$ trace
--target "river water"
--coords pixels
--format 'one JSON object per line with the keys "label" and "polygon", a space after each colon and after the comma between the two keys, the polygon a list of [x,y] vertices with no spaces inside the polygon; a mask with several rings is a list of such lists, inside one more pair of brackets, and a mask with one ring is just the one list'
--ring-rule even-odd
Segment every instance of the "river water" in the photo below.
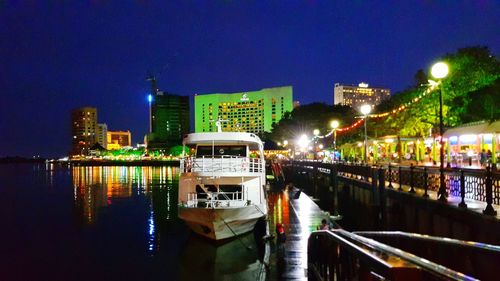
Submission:
{"label": "river water", "polygon": [[178,172],[177,167],[71,167],[48,164],[13,164],[0,166],[0,214],[3,223],[0,232],[0,280],[243,280],[257,280],[262,274],[263,251],[257,244],[252,233],[224,244],[218,245],[192,234],[182,221],[177,218],[177,200]]}

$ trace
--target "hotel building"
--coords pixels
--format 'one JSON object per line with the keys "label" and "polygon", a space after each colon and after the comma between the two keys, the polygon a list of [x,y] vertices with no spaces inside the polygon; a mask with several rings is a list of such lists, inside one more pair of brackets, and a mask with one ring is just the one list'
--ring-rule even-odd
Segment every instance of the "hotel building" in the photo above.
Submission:
{"label": "hotel building", "polygon": [[373,106],[380,104],[384,100],[390,98],[390,89],[370,87],[365,83],[361,83],[357,86],[351,85],[344,85],[337,82],[334,87],[334,105],[338,104],[343,105],[347,105],[357,109],[364,104],[369,104]]}
{"label": "hotel building", "polygon": [[84,107],[82,108],[74,109],[71,114],[71,122],[72,144],[71,155],[87,155],[89,150],[96,142],[97,118],[97,109],[93,107]]}
{"label": "hotel building", "polygon": [[211,94],[195,95],[194,99],[195,115],[195,132],[213,132],[217,130],[215,121],[222,120],[222,131],[234,131],[249,132],[259,134],[272,129],[272,124],[279,122],[285,112],[291,112],[293,109],[293,91],[292,86],[285,86],[283,87],[267,88],[256,91],[233,93],[217,93]]}

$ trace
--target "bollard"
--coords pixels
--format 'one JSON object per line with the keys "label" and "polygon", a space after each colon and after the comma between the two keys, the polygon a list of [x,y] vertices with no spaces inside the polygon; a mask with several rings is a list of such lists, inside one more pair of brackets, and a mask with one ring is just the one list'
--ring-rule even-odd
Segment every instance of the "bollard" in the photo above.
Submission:
{"label": "bollard", "polygon": [[423,196],[424,198],[428,198],[429,197],[428,192],[428,176],[427,167],[424,167],[424,176],[423,174],[424,180],[424,192]]}
{"label": "bollard", "polygon": [[467,208],[467,205],[464,200],[465,196],[465,180],[464,171],[462,168],[460,171],[460,187],[461,201],[458,206],[462,208]]}
{"label": "bollard", "polygon": [[483,214],[488,215],[495,216],[497,213],[492,206],[492,174],[490,166],[487,166],[486,171],[486,177],[485,181],[486,187],[486,201],[487,205],[484,211],[483,210]]}

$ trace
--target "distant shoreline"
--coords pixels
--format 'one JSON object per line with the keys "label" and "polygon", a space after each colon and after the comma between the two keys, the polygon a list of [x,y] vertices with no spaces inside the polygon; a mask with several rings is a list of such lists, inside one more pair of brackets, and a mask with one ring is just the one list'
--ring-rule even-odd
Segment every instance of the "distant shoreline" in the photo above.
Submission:
{"label": "distant shoreline", "polygon": [[0,158],[0,164],[6,164],[25,163],[45,163],[46,159],[42,158],[28,158],[16,156],[12,157],[4,157]]}

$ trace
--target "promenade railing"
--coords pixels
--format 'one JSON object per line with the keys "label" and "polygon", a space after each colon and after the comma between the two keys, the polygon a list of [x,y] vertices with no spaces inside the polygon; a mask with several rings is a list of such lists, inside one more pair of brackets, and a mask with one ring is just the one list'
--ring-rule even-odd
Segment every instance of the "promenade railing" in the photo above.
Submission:
{"label": "promenade railing", "polygon": [[329,231],[325,230],[313,232],[310,236],[308,242],[308,268],[312,275],[310,279],[315,280],[430,280],[477,280],[477,279],[428,260],[419,257],[389,245],[340,229]]}
{"label": "promenade railing", "polygon": [[[403,191],[403,186],[409,187],[409,193],[416,193],[416,189],[423,190],[422,197],[429,197],[429,191],[438,191],[440,187],[440,174],[439,167],[388,165],[372,165],[349,163],[324,163],[316,161],[293,161],[283,164],[286,166],[293,166],[308,170],[312,170],[316,169],[318,172],[329,173],[335,172],[337,176],[371,183],[376,179],[384,188],[395,189]],[[483,169],[447,168],[444,170],[446,195],[460,198],[459,207],[468,208],[465,199],[487,202],[483,213],[487,215],[497,215],[492,205],[500,205],[500,172],[487,167]]]}

